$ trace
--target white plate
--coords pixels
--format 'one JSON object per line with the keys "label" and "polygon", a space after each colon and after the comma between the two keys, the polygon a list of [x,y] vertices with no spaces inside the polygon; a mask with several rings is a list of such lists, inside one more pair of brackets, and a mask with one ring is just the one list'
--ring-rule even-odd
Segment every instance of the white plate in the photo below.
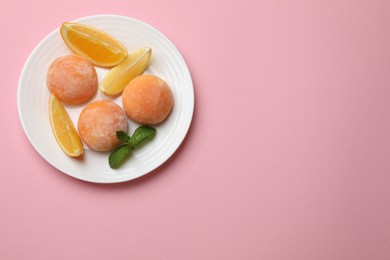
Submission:
{"label": "white plate", "polygon": [[[82,18],[74,21],[95,27],[105,31],[119,40],[126,46],[129,52],[141,47],[152,47],[152,55],[151,64],[144,74],[154,74],[165,80],[171,88],[174,99],[174,106],[167,120],[156,127],[158,133],[153,140],[140,149],[135,151],[125,164],[115,171],[108,166],[108,153],[95,152],[86,148],[83,158],[79,159],[70,158],[64,154],[56,142],[51,129],[48,112],[48,104],[49,92],[46,85],[46,73],[49,66],[56,57],[72,53],[62,41],[58,28],[43,39],[30,55],[25,64],[20,77],[17,97],[19,117],[23,128],[30,142],[42,157],[56,168],[66,174],[85,181],[100,183],[112,183],[128,181],[149,173],[165,162],[176,150],[180,145],[185,137],[191,123],[194,106],[194,92],[190,73],[182,56],[169,39],[156,29],[145,23],[128,17],[113,15],[96,15]],[[84,106],[65,106],[75,125],[77,125],[78,116]],[[121,105],[121,98],[112,99],[99,92],[94,99],[109,99]],[[108,71],[107,69],[97,68],[99,83]],[[129,121],[129,134],[133,132],[137,126],[134,122]]]}

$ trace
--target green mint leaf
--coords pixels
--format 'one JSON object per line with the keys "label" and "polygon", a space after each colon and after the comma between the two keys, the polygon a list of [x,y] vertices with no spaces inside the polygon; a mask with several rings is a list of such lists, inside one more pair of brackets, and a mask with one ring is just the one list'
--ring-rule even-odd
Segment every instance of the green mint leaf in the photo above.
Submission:
{"label": "green mint leaf", "polygon": [[109,163],[109,165],[112,169],[116,169],[120,167],[128,158],[130,155],[132,150],[130,146],[127,144],[125,144],[118,147],[110,154],[108,159]]}
{"label": "green mint leaf", "polygon": [[141,147],[142,145],[152,139],[156,134],[156,129],[152,127],[145,126],[142,126],[138,127],[130,138],[129,142],[128,142],[130,147],[133,149]]}
{"label": "green mint leaf", "polygon": [[152,127],[145,126],[141,126],[136,129],[131,137],[126,133],[122,131],[116,131],[117,138],[126,143],[113,150],[108,159],[109,165],[112,169],[116,169],[120,167],[129,157],[134,149],[141,147],[145,143],[152,139],[156,134],[156,129]]}
{"label": "green mint leaf", "polygon": [[117,138],[122,141],[126,143],[129,141],[130,137],[128,134],[123,131],[117,131],[116,134]]}

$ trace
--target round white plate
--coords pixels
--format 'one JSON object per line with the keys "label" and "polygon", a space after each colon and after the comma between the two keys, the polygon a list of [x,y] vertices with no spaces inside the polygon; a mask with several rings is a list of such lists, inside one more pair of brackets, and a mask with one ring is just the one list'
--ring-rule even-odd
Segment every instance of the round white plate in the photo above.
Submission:
{"label": "round white plate", "polygon": [[[152,53],[151,64],[144,73],[156,75],[165,80],[171,88],[174,99],[174,107],[166,121],[156,127],[157,133],[154,139],[140,149],[135,151],[129,159],[117,170],[111,169],[108,164],[108,153],[95,152],[85,147],[85,154],[79,159],[71,158],[64,154],[58,145],[53,135],[49,120],[48,107],[49,92],[46,85],[46,74],[49,66],[55,58],[72,53],[61,39],[58,28],[41,41],[30,55],[25,64],[20,77],[17,96],[18,110],[22,126],[29,140],[33,146],[44,159],[60,171],[73,177],[86,181],[100,183],[114,183],[128,181],[149,173],[165,162],[176,150],[180,145],[185,137],[191,123],[194,106],[194,91],[190,73],[182,56],[170,40],[155,28],[143,22],[128,17],[113,15],[96,15],[82,18],[74,21],[98,28],[110,34],[124,44],[129,52],[141,47],[152,47]],[[78,117],[85,104],[80,106],[65,106],[76,127]],[[92,101],[98,99],[109,99],[121,105],[121,98],[112,99],[99,92]],[[96,67],[99,83],[109,70]],[[129,134],[133,133],[137,125],[129,119]]]}

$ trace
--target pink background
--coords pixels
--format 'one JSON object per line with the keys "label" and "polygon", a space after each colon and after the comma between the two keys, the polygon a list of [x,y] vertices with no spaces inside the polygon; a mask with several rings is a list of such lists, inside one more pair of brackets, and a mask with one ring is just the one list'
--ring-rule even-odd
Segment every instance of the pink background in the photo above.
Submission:
{"label": "pink background", "polygon": [[[0,259],[306,259],[390,259],[390,0],[349,1],[341,0],[263,1],[259,0],[237,1],[174,1],[100,1],[19,1],[1,0],[0,5],[0,45],[2,78],[0,174]],[[183,144],[175,155],[161,167],[145,177],[126,183],[111,185],[100,185],[83,182],[60,173],[39,156],[26,138],[18,118],[16,100],[18,78],[24,63],[32,50],[44,37],[63,22],[94,14],[116,14],[130,16],[150,24],[166,34],[183,54],[193,77],[196,102],[192,126]]]}

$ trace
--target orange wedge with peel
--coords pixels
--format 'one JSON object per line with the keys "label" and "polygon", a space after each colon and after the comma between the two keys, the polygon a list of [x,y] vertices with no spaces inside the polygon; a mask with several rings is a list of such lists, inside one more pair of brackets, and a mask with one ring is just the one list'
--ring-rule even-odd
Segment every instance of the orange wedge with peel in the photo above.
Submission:
{"label": "orange wedge with peel", "polygon": [[55,95],[51,94],[49,100],[49,116],[52,130],[57,141],[64,153],[71,157],[77,157],[83,154],[84,150],[83,145],[79,136],[79,135],[65,108]]}
{"label": "orange wedge with peel", "polygon": [[76,54],[86,57],[95,65],[101,67],[106,67],[106,68],[115,66],[122,62],[127,56],[127,51],[124,45],[113,37],[103,31],[93,27],[82,24],[70,22],[64,22],[60,29],[60,33],[66,45]]}
{"label": "orange wedge with peel", "polygon": [[148,47],[144,47],[136,50],[130,53],[126,59],[121,63],[110,70],[102,81],[99,87],[100,91],[105,94],[109,96],[116,96],[122,93],[123,90],[130,81],[136,77],[142,74],[148,66],[150,62],[152,51],[152,49]]}

